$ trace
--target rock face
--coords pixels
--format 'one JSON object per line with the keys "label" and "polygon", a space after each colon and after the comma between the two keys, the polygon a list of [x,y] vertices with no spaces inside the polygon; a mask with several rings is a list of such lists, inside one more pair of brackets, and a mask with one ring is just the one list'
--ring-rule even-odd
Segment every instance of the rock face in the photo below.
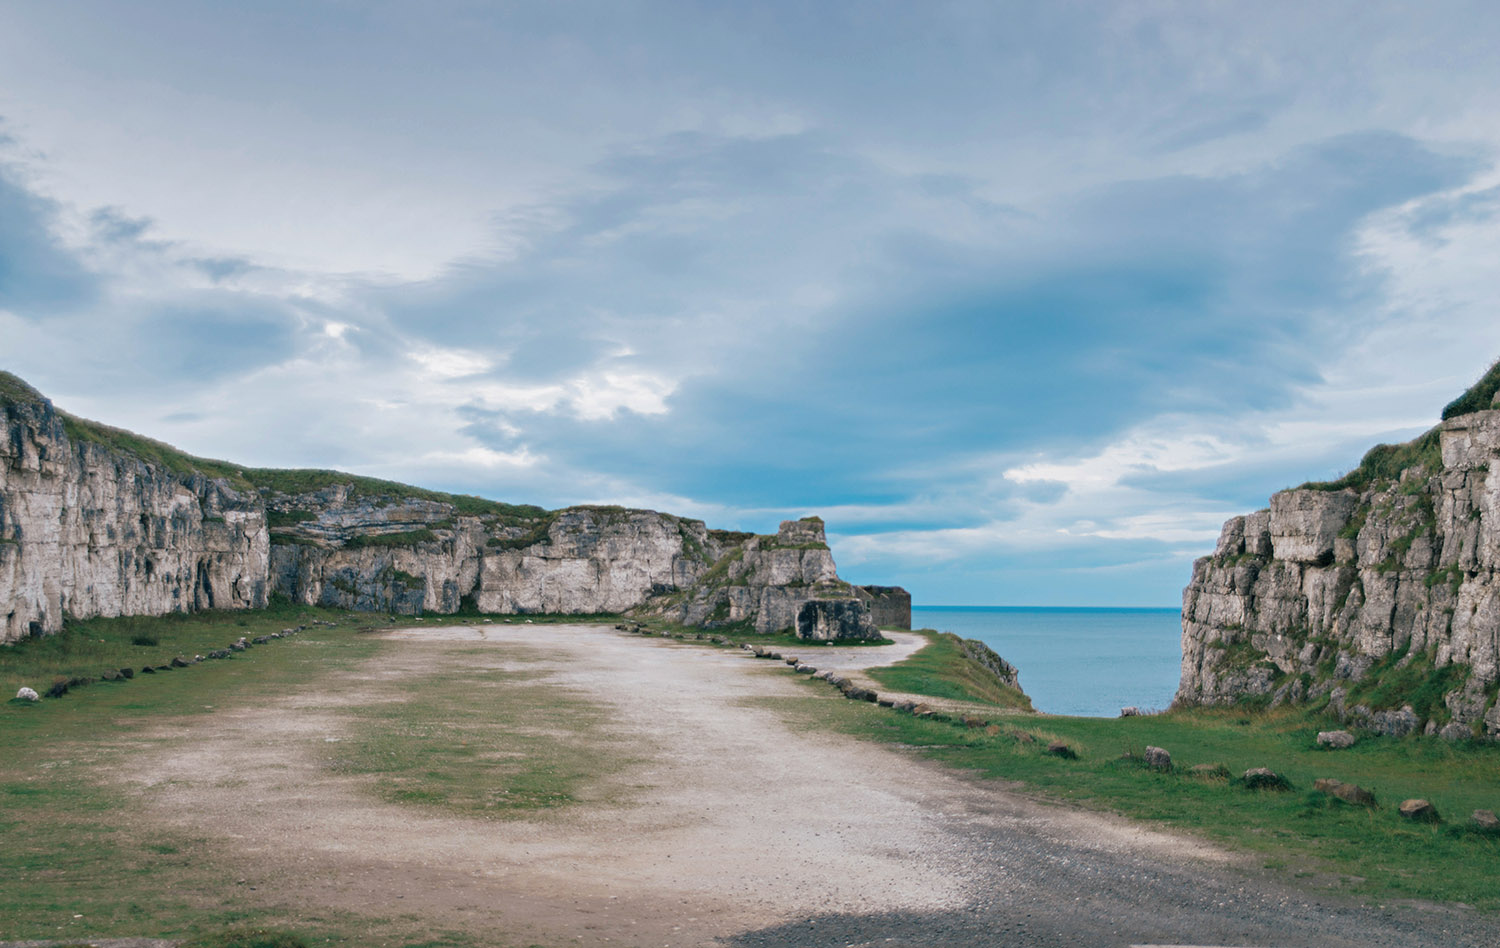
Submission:
{"label": "rock face", "polygon": [[877,627],[910,630],[912,621],[912,603],[910,593],[902,587],[879,586],[857,586],[855,590],[856,596],[867,605],[872,620]]}
{"label": "rock face", "polygon": [[[1337,482],[1311,485],[1273,495],[1270,509],[1228,520],[1213,554],[1198,560],[1183,598],[1182,675],[1176,701],[1180,704],[1322,702],[1352,723],[1394,736],[1422,730],[1453,738],[1482,734],[1500,738],[1500,574],[1500,411],[1488,408],[1493,396],[1487,389],[1474,398],[1475,389],[1450,406],[1445,422],[1408,445],[1376,447],[1354,472]],[[1500,385],[1500,366],[1475,387]],[[1455,413],[1455,405],[1485,406]]]}
{"label": "rock face", "polygon": [[880,638],[880,633],[863,602],[857,599],[837,600],[811,600],[802,605],[797,615],[796,633],[799,638],[811,641],[835,641],[856,639],[873,640]]}
{"label": "rock face", "polygon": [[0,540],[0,642],[58,631],[65,616],[155,615],[209,608],[253,608],[267,605],[269,547],[264,508],[259,497],[201,472],[178,472],[92,440],[111,431],[66,417],[18,379],[0,377]]}
{"label": "rock face", "polygon": [[804,608],[814,603],[816,634],[835,639],[877,637],[870,603],[892,620],[909,619],[909,595],[894,586],[863,590],[839,579],[819,518],[785,522],[773,537],[708,530],[702,522],[653,511],[591,506],[552,511],[437,493],[333,472],[248,470],[194,458],[134,435],[67,416],[15,376],[0,375],[0,620],[0,642],[60,630],[65,614],[80,617],[265,606],[273,592],[302,603],[413,615],[457,612],[594,614],[642,610],[698,626],[745,625],[763,633],[797,629]]}

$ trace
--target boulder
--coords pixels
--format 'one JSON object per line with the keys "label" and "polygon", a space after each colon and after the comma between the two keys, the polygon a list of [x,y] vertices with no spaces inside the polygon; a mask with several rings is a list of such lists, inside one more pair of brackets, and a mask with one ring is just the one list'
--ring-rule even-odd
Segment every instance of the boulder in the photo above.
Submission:
{"label": "boulder", "polygon": [[1291,784],[1285,777],[1265,767],[1251,768],[1243,773],[1241,780],[1247,789],[1262,791],[1272,791],[1283,792],[1291,789]]}
{"label": "boulder", "polygon": [[1500,820],[1492,810],[1476,809],[1471,816],[1471,820],[1477,828],[1487,831],[1495,831],[1500,830]]}
{"label": "boulder", "polygon": [[121,677],[128,680],[133,678],[135,673],[132,667],[123,667],[119,669]]}
{"label": "boulder", "polygon": [[1162,748],[1148,745],[1145,749],[1144,758],[1147,765],[1155,770],[1167,771],[1172,769],[1172,759],[1170,753]]}
{"label": "boulder", "polygon": [[1314,781],[1314,790],[1325,793],[1349,804],[1373,808],[1378,805],[1375,796],[1371,791],[1356,785],[1329,778],[1320,778]]}
{"label": "boulder", "polygon": [[102,681],[115,681],[122,680],[123,677],[117,669],[107,669],[103,672],[102,672],[100,677]]}
{"label": "boulder", "polygon": [[1335,730],[1333,731],[1322,731],[1317,734],[1316,741],[1319,746],[1334,749],[1346,749],[1355,745],[1356,739],[1352,733],[1346,730]]}
{"label": "boulder", "polygon": [[187,659],[182,656],[176,656],[170,660],[169,665],[173,668],[180,668],[187,667],[191,664]]}
{"label": "boulder", "polygon": [[23,686],[18,691],[15,699],[30,702],[36,702],[40,700],[40,695],[33,689],[29,687]]}
{"label": "boulder", "polygon": [[1428,823],[1435,823],[1440,822],[1441,818],[1435,806],[1425,799],[1416,798],[1403,801],[1400,805],[1399,812],[1402,817],[1415,822]]}
{"label": "boulder", "polygon": [[1441,738],[1450,742],[1469,739],[1474,736],[1471,728],[1457,722],[1449,722],[1437,730],[1437,735]]}
{"label": "boulder", "polygon": [[801,606],[796,615],[796,634],[799,639],[814,641],[878,640],[882,637],[865,604],[857,599],[832,599],[828,600],[810,600]]}

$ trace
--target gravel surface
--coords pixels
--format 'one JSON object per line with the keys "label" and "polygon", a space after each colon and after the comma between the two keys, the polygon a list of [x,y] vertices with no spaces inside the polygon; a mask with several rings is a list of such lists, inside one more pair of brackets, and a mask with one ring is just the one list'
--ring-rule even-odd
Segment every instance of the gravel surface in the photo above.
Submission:
{"label": "gravel surface", "polygon": [[[398,630],[379,659],[320,690],[219,714],[181,730],[143,738],[132,783],[149,817],[212,837],[252,868],[255,897],[316,912],[391,910],[504,943],[666,946],[919,946],[1048,945],[1425,946],[1492,948],[1500,942],[1500,919],[1468,910],[1414,906],[1364,907],[1298,891],[1244,860],[1203,842],[1104,815],[1042,803],[879,745],[794,728],[759,698],[808,695],[802,676],[744,653],[621,634],[601,626],[496,626]],[[460,660],[501,666],[522,649],[529,672],[610,705],[615,730],[637,742],[640,762],[595,790],[603,805],[576,805],[533,819],[490,822],[383,803],[364,784],[328,768],[324,748],[348,726],[340,707],[389,698],[388,682]],[[824,663],[879,662],[910,651],[906,641],[893,647],[830,650]]]}

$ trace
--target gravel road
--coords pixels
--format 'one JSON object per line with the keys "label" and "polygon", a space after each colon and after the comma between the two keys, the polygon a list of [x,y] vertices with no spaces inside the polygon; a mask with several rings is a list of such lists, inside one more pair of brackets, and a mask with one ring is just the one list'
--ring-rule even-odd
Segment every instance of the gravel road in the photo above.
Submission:
{"label": "gravel road", "polygon": [[[620,634],[604,626],[497,625],[397,630],[377,662],[310,695],[292,696],[223,714],[141,748],[132,785],[150,818],[210,836],[255,867],[258,897],[317,913],[399,908],[438,927],[510,943],[664,946],[1086,946],[1175,945],[1490,948],[1500,943],[1500,919],[1462,909],[1408,905],[1369,908],[1306,892],[1211,845],[1107,816],[1043,803],[881,746],[797,727],[761,698],[809,693],[788,669],[735,652]],[[631,789],[617,806],[572,806],[537,819],[489,822],[385,803],[324,764],[322,748],[346,726],[340,707],[381,698],[392,677],[431,673],[448,651],[501,667],[523,648],[532,673],[610,705],[616,730],[638,743],[640,762],[609,779]],[[839,650],[843,668],[911,651],[905,640],[889,649]]]}

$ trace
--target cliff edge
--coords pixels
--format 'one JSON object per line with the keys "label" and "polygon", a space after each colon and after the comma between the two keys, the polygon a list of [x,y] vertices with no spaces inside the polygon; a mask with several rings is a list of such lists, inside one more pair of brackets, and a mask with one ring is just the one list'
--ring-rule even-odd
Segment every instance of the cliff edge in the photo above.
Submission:
{"label": "cliff edge", "polygon": [[1354,471],[1334,482],[1309,484],[1273,495],[1268,509],[1228,520],[1212,555],[1197,560],[1183,600],[1182,671],[1176,704],[1318,703],[1353,723],[1395,736],[1421,730],[1454,739],[1476,736],[1500,738],[1500,576],[1500,366],[1499,362],[1479,382],[1448,406],[1439,425],[1406,445],[1377,445]]}
{"label": "cliff edge", "polygon": [[600,614],[644,611],[699,626],[741,625],[763,632],[793,629],[808,638],[878,638],[877,624],[910,627],[910,597],[897,587],[856,587],[838,578],[819,518],[787,522],[769,536],[709,530],[702,521],[646,510],[586,505],[557,510],[444,493],[331,471],[256,469],[189,456],[163,443],[68,415],[19,378],[0,373],[0,643],[59,630],[65,618],[264,607],[274,593],[308,604],[416,615],[427,612]]}

